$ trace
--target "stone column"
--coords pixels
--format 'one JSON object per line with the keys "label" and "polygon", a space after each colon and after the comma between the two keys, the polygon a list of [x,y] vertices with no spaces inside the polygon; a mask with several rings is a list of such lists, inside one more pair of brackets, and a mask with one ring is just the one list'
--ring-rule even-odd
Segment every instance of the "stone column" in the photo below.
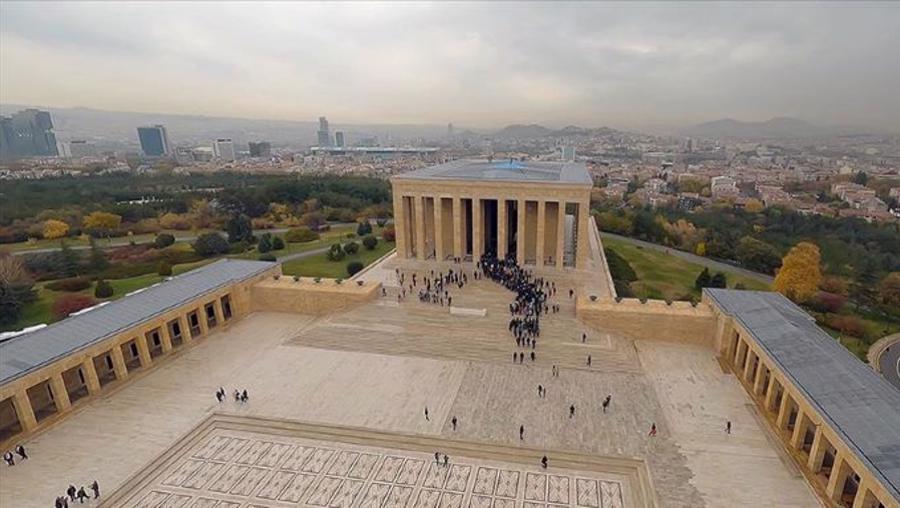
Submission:
{"label": "stone column", "polygon": [[774,402],[777,391],[777,387],[778,381],[773,370],[770,374],[770,378],[767,390],[765,396],[764,406],[766,413],[772,412],[772,406]]}
{"label": "stone column", "polygon": [[24,432],[29,432],[33,430],[37,427],[37,422],[30,399],[29,398],[26,391],[24,389],[14,393],[12,400],[17,417]]}
{"label": "stone column", "polygon": [[497,232],[497,252],[498,258],[502,259],[506,256],[508,243],[507,232],[507,217],[506,213],[507,209],[505,199],[497,199],[497,219],[498,223]]}
{"label": "stone column", "polygon": [[418,195],[413,197],[414,203],[414,213],[415,217],[414,221],[414,225],[416,229],[416,250],[417,258],[421,260],[426,260],[425,241],[425,227],[424,198]]}
{"label": "stone column", "polygon": [[82,363],[82,370],[85,380],[85,384],[90,395],[94,395],[100,392],[101,386],[95,367],[93,357],[89,357]]}
{"label": "stone column", "polygon": [[207,319],[206,311],[205,306],[201,305],[197,310],[198,320],[200,327],[202,336],[206,336],[209,332],[209,327]]}
{"label": "stone column", "polygon": [[178,318],[179,327],[181,332],[182,340],[187,344],[193,340],[188,321],[185,315],[180,315]]}
{"label": "stone column", "polygon": [[869,496],[871,492],[870,487],[870,481],[865,477],[861,477],[856,495],[851,508],[871,508],[878,505],[873,495]]}
{"label": "stone column", "polygon": [[749,383],[752,371],[753,362],[753,358],[755,354],[748,344],[748,348],[745,357],[745,363],[744,361],[742,376],[743,380]]}
{"label": "stone column", "polygon": [[581,269],[587,269],[588,265],[590,247],[589,238],[590,233],[589,209],[589,202],[582,202],[578,204],[578,230],[576,250],[576,268]]}
{"label": "stone column", "polygon": [[69,409],[71,405],[70,399],[63,379],[61,373],[58,373],[50,378],[50,382],[52,389],[54,402],[59,413]]}
{"label": "stone column", "polygon": [[565,244],[565,216],[566,202],[561,200],[558,204],[557,245],[556,246],[556,265],[558,269],[562,269],[564,266]]}
{"label": "stone column", "polygon": [[807,418],[803,410],[798,407],[798,412],[796,418],[792,435],[790,440],[790,444],[793,449],[797,450],[801,449],[805,437],[807,424]]}
{"label": "stone column", "polygon": [[144,334],[142,334],[134,339],[138,349],[141,365],[143,367],[148,367],[152,365],[152,359],[149,350],[146,337]]}
{"label": "stone column", "polygon": [[473,261],[477,263],[483,254],[484,253],[483,222],[483,213],[482,202],[479,196],[474,196],[472,199],[473,208],[472,227],[473,232],[472,237],[473,243],[472,247],[473,257]]}
{"label": "stone column", "polygon": [[780,434],[785,428],[790,416],[790,402],[791,397],[785,386],[783,391],[782,398],[778,413],[776,420],[776,427]]}
{"label": "stone column", "polygon": [[834,462],[826,489],[826,496],[833,501],[839,501],[848,476],[850,472],[850,468],[847,464],[842,450],[838,450]]}
{"label": "stone column", "polygon": [[403,195],[398,195],[393,197],[393,218],[395,234],[395,246],[398,257],[402,259],[409,257],[408,249],[407,226],[407,219],[405,216],[405,203]]}
{"label": "stone column", "polygon": [[516,234],[517,240],[516,244],[517,248],[516,257],[518,265],[525,265],[526,223],[526,201],[520,198],[517,202],[517,229]]}
{"label": "stone column", "polygon": [[463,229],[462,219],[463,215],[462,206],[462,202],[461,197],[457,196],[452,198],[453,215],[453,255],[460,258],[464,257],[465,253],[463,248],[465,232]]}
{"label": "stone column", "polygon": [[110,353],[113,364],[113,370],[118,381],[128,377],[128,371],[121,348],[122,344],[117,344],[111,348]]}
{"label": "stone column", "polygon": [[434,208],[434,225],[435,261],[443,261],[445,257],[445,248],[443,234],[443,215],[442,211],[443,205],[443,201],[440,196],[436,196],[433,198]]}
{"label": "stone column", "polygon": [[823,435],[823,429],[822,425],[816,426],[814,440],[811,446],[809,457],[807,462],[807,466],[813,474],[817,474],[821,468],[825,453],[825,443]]}
{"label": "stone column", "polygon": [[544,246],[545,242],[546,205],[546,201],[540,200],[537,205],[536,249],[536,263],[538,267],[543,267],[545,262]]}
{"label": "stone column", "polygon": [[164,320],[164,321],[160,328],[162,348],[164,355],[172,351],[173,347],[171,335],[168,324],[168,322]]}
{"label": "stone column", "polygon": [[213,307],[217,325],[222,326],[227,322],[224,318],[224,311],[223,311],[220,297],[216,297],[216,298],[213,302]]}
{"label": "stone column", "polygon": [[765,375],[766,367],[761,358],[757,354],[758,363],[756,376],[754,382],[753,389],[753,393],[756,398],[762,395],[763,385],[765,379]]}

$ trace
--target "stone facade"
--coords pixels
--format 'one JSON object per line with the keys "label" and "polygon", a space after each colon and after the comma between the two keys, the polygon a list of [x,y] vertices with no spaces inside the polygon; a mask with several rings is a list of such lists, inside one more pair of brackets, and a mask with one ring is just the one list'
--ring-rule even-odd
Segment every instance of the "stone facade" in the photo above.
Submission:
{"label": "stone facade", "polygon": [[295,281],[292,277],[281,277],[277,279],[271,277],[253,286],[251,290],[252,309],[262,311],[294,312],[303,314],[318,315],[339,311],[374,299],[379,293],[381,287],[380,283],[368,282],[359,284],[355,281],[344,281],[339,284],[333,279],[323,279],[318,282],[311,278],[305,277]]}

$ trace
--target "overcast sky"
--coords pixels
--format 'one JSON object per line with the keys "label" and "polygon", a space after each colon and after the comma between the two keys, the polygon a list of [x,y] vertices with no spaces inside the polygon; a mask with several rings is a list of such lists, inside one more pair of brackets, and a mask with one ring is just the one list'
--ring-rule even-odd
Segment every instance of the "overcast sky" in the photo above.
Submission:
{"label": "overcast sky", "polygon": [[502,3],[341,3],[337,4],[204,2],[66,3],[0,2],[0,103],[79,106],[118,110],[312,121],[323,114],[338,123],[453,123],[460,126],[493,127],[513,123],[629,127],[672,126],[722,118],[761,120],[776,116],[795,116],[821,123],[897,128],[900,116],[900,3],[776,3],[768,4]]}

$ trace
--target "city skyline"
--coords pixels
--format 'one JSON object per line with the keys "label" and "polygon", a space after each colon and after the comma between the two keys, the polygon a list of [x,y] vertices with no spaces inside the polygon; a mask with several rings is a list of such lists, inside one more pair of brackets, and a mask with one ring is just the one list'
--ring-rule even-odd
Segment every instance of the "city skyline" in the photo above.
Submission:
{"label": "city skyline", "polygon": [[611,126],[636,129],[683,126],[723,118],[757,121],[785,115],[817,123],[894,130],[900,107],[888,84],[900,77],[900,66],[894,56],[900,47],[900,38],[892,28],[900,13],[896,4],[680,4],[676,7],[657,4],[619,5],[595,4],[466,4],[462,5],[406,4],[401,8],[380,4],[228,4],[212,13],[206,4],[92,4],[3,4],[0,29],[0,103],[279,120],[310,120],[325,112],[348,123],[454,124],[485,128],[516,124]]}

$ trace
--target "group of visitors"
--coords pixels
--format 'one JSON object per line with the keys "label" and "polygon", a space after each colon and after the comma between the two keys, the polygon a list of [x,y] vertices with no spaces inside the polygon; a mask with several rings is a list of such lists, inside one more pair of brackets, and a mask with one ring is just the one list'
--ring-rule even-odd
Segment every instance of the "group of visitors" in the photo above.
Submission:
{"label": "group of visitors", "polygon": [[89,486],[93,493],[91,497],[86,491],[84,486],[77,488],[74,485],[70,484],[66,491],[65,495],[57,497],[55,501],[55,508],[68,508],[70,500],[74,504],[76,500],[81,504],[92,497],[97,500],[100,496],[100,491],[98,482],[95,479]]}
{"label": "group of visitors", "polygon": [[461,290],[468,282],[468,275],[461,271],[450,268],[446,273],[442,271],[435,274],[434,270],[430,270],[429,277],[422,277],[421,284],[418,276],[414,271],[410,276],[408,285],[406,274],[395,268],[395,274],[400,285],[397,297],[398,303],[405,299],[407,291],[411,294],[416,293],[420,302],[451,306],[453,299],[450,293],[451,285]]}
{"label": "group of visitors", "polygon": [[[244,403],[248,402],[249,398],[248,393],[246,389],[241,390],[235,389],[233,393],[233,397],[235,402]],[[219,403],[224,402],[227,397],[227,393],[224,387],[221,387],[217,390],[215,395]]]}
{"label": "group of visitors", "polygon": [[[6,462],[8,467],[15,466],[15,457],[12,451],[6,451],[3,456],[4,461]],[[15,453],[23,460],[28,458],[27,454],[24,447],[20,444],[14,448]]]}

